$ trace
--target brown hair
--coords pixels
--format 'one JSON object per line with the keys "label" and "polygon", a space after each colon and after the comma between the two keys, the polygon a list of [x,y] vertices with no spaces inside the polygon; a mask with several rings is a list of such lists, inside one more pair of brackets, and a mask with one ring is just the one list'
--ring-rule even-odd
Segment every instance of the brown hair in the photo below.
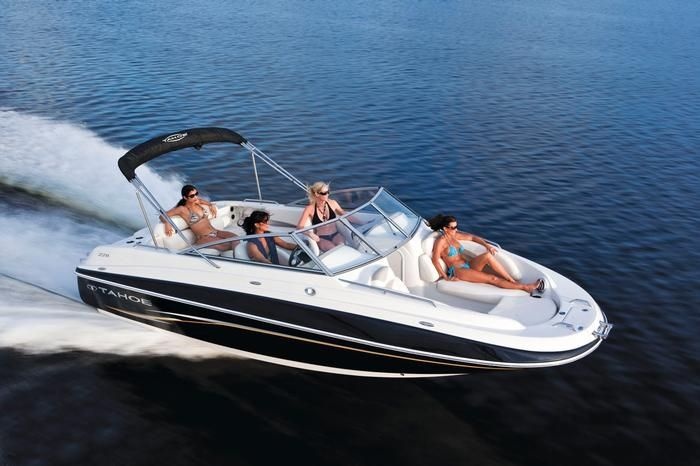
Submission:
{"label": "brown hair", "polygon": [[429,227],[435,231],[442,230],[446,226],[453,222],[457,222],[457,219],[451,215],[447,215],[439,214],[428,220]]}

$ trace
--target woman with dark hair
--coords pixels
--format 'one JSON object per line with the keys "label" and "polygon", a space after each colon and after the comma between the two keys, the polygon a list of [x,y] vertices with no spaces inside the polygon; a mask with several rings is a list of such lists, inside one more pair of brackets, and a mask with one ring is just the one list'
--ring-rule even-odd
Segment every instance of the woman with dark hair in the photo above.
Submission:
{"label": "woman with dark hair", "polygon": [[[296,244],[285,241],[278,236],[270,237],[265,237],[247,239],[246,251],[251,259],[260,262],[275,264],[280,265],[276,245],[292,251],[296,246]],[[269,222],[270,216],[268,212],[257,210],[252,212],[249,216],[245,218],[242,226],[247,235],[261,235],[269,232]]]}
{"label": "woman with dark hair", "polygon": [[[231,232],[219,230],[215,229],[208,220],[215,217],[217,210],[214,204],[199,197],[199,192],[193,185],[184,185],[181,191],[181,198],[175,207],[165,213],[170,217],[178,215],[183,219],[194,234],[196,239],[195,244],[205,244],[221,238],[232,238],[238,236]],[[210,246],[221,251],[233,249],[239,241],[233,241]],[[167,236],[171,236],[174,231],[171,225],[161,216],[160,219],[164,224],[165,232]]]}
{"label": "woman with dark hair", "polygon": [[[443,233],[436,239],[433,249],[432,261],[441,278],[448,280],[461,280],[470,282],[491,284],[501,288],[522,290],[532,294],[535,291],[542,293],[546,287],[543,278],[529,284],[521,284],[513,278],[495,257],[498,249],[481,238],[475,235],[458,231],[455,216],[439,214],[427,221],[432,229]],[[464,256],[465,249],[459,242],[460,240],[471,241],[480,244],[486,248],[486,252],[475,257],[470,260]],[[487,264],[496,274],[487,273],[483,271]],[[440,259],[445,263],[447,269],[443,270]]]}

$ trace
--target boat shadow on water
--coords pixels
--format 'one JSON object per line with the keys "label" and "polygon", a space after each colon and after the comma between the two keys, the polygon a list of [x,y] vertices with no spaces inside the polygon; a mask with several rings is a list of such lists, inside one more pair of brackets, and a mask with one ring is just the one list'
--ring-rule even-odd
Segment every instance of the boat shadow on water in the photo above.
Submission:
{"label": "boat shadow on water", "polygon": [[[659,430],[653,434],[673,451],[672,455],[648,444],[651,432],[639,432],[640,419],[603,420],[624,399],[614,382],[599,378],[598,390],[609,390],[605,397],[590,392],[591,384],[577,386],[577,380],[595,377],[595,366],[579,363],[563,368],[455,378],[402,380],[352,377],[306,371],[249,360],[226,358],[188,360],[172,357],[122,357],[83,352],[28,356],[12,350],[0,352],[5,407],[0,426],[4,464],[87,464],[277,464],[290,461],[311,464],[456,464],[460,463],[557,465],[624,464],[631,462],[682,460],[688,440]],[[601,430],[578,431],[581,422],[589,425],[600,418]],[[41,442],[25,434],[41,424]]]}

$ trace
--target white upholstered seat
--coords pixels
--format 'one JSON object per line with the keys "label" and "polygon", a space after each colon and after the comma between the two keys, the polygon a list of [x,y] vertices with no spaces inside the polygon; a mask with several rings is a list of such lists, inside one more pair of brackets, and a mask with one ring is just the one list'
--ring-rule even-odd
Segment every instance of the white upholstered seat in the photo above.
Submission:
{"label": "white upholstered seat", "polygon": [[[154,228],[154,236],[157,246],[166,248],[171,251],[176,252],[188,247],[188,242],[193,245],[196,239],[194,234],[185,221],[177,215],[170,218],[181,231],[187,242],[175,231],[171,236],[167,236],[165,232],[165,224],[159,222]],[[198,250],[203,254],[212,255],[220,255],[220,251],[213,248],[202,248]]]}
{"label": "white upholstered seat", "polygon": [[[504,297],[528,296],[526,292],[519,290],[513,290],[500,288],[493,285],[460,281],[451,281],[441,280],[437,282],[437,289],[444,293],[465,298],[488,303],[497,303]],[[419,258],[419,272],[421,279],[427,282],[436,282],[440,276],[432,262],[432,252],[435,241],[439,233],[432,233],[422,241],[423,254]],[[522,279],[522,273],[513,260],[505,254],[497,253],[495,257],[506,269],[516,280]],[[485,252],[485,248],[481,245],[470,241],[460,241],[470,256],[474,257]],[[446,269],[444,262],[439,260],[442,267]]]}

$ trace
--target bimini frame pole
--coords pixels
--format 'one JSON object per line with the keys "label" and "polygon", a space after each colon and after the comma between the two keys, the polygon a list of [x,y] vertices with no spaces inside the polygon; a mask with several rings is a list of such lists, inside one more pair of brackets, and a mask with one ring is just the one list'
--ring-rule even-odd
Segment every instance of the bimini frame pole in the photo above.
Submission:
{"label": "bimini frame pole", "polygon": [[141,196],[141,192],[136,189],[136,196],[141,210],[152,238],[155,247],[158,249],[159,247],[156,241],[155,235],[149,219],[145,210]]}
{"label": "bimini frame pole", "polygon": [[[268,165],[287,179],[297,185],[301,189],[305,191],[307,190],[306,185],[299,180],[280,165],[265,154],[251,143],[247,141],[241,144],[241,146],[249,150],[253,157],[254,169],[255,167],[255,157],[259,158]],[[260,196],[260,188],[258,182],[258,190]],[[256,182],[258,181],[257,176],[257,169],[256,172]]]}
{"label": "bimini frame pole", "polygon": [[257,188],[258,196],[258,200],[262,201],[262,197],[260,185],[257,168],[254,151],[251,151],[251,158],[253,166],[255,179]]}
{"label": "bimini frame pole", "polygon": [[[211,265],[217,268],[221,267],[205,256],[189,242],[180,229],[175,224],[160,205],[156,199],[139,179],[137,175],[133,177],[130,182],[138,192],[142,194],[148,202],[152,206],[157,210],[161,217],[167,221],[188,246],[187,250],[195,253],[201,257]],[[144,209],[144,216],[149,229],[151,229],[151,235],[154,236],[154,232],[152,230],[145,211]]]}

